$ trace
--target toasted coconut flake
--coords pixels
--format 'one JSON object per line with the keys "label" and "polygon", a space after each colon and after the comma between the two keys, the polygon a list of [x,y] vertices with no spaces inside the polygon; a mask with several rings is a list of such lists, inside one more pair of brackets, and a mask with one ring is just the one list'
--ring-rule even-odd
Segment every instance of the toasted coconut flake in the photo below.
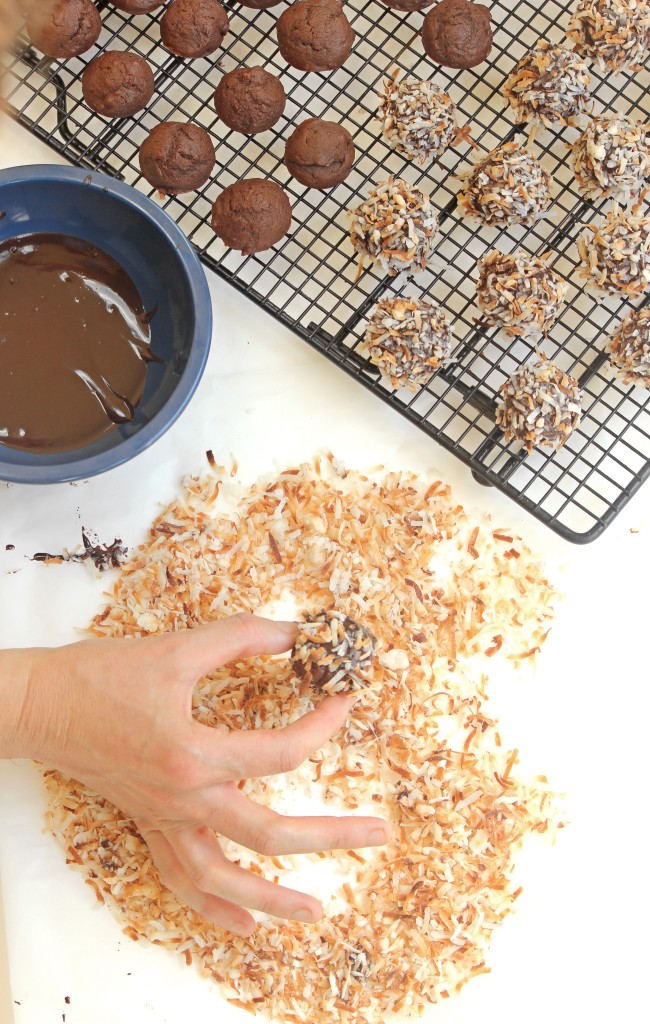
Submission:
{"label": "toasted coconut flake", "polygon": [[638,200],[645,186],[645,182],[650,170],[650,142],[646,125],[615,114],[609,114],[593,118],[573,146],[573,165],[579,189],[585,197],[593,199],[612,198],[621,203],[627,203]]}
{"label": "toasted coconut flake", "polygon": [[[582,396],[578,381],[545,358],[540,358],[518,368],[499,389],[500,397],[496,412],[496,421],[505,434],[506,441],[516,440],[523,442],[529,455],[536,446],[547,446],[559,451],[580,421]],[[515,562],[520,555],[517,551],[514,556],[507,550],[504,557]]]}
{"label": "toasted coconut flake", "polygon": [[584,265],[579,272],[596,291],[616,296],[624,296],[631,300],[640,299],[650,290],[650,217],[622,211],[615,205],[600,222],[588,225],[578,239],[579,255]]}
{"label": "toasted coconut flake", "polygon": [[341,612],[335,611],[309,616],[300,626],[298,636],[292,652],[292,666],[296,675],[308,685],[327,693],[350,692],[361,689],[367,684],[376,644],[374,635],[357,622]]}
{"label": "toasted coconut flake", "polygon": [[381,121],[385,137],[395,150],[409,159],[424,163],[427,158],[439,158],[452,143],[457,135],[456,109],[449,95],[441,90],[431,81],[412,80],[407,78],[398,83],[392,77],[384,82],[384,90],[379,95],[378,116]]}
{"label": "toasted coconut flake", "polygon": [[389,378],[393,387],[403,386],[414,392],[429,382],[435,372],[449,362],[453,345],[453,331],[444,312],[437,304],[426,301],[397,297],[381,299],[371,313],[364,339],[371,361],[381,369]]}
{"label": "toasted coconut flake", "polygon": [[650,308],[631,311],[616,330],[607,348],[611,364],[616,372],[623,380],[625,384],[650,389]]}
{"label": "toasted coconut flake", "polygon": [[550,205],[552,178],[539,162],[527,149],[516,142],[510,142],[497,147],[481,159],[464,175],[465,184],[458,197],[460,208],[464,216],[477,218],[483,223],[490,226],[506,227],[513,224],[534,225],[544,214]]}
{"label": "toasted coconut flake", "polygon": [[509,254],[494,250],[478,260],[477,303],[488,323],[501,327],[509,334],[537,340],[546,335],[558,317],[566,296],[567,285],[548,265],[543,258],[527,256],[520,252]]}
{"label": "toasted coconut flake", "polygon": [[376,262],[391,276],[396,276],[404,271],[424,269],[427,265],[439,227],[438,215],[430,203],[429,197],[416,186],[409,186],[404,180],[391,178],[373,188],[367,199],[357,207],[349,212],[351,242],[362,258],[367,257]]}
{"label": "toasted coconut flake", "polygon": [[589,102],[591,77],[586,64],[577,53],[562,46],[554,46],[543,38],[519,62],[504,85],[504,97],[511,107],[517,122],[530,122],[550,127],[573,124],[577,115],[585,110]]}
{"label": "toasted coconut flake", "polygon": [[[416,1013],[455,992],[483,970],[493,931],[511,911],[518,890],[512,877],[516,851],[527,834],[552,832],[556,816],[545,780],[522,781],[515,773],[512,746],[502,747],[497,724],[486,712],[486,669],[504,656],[532,659],[548,631],[555,593],[528,549],[515,535],[469,519],[442,483],[428,485],[411,474],[348,472],[333,456],[319,457],[317,467],[297,466],[243,489],[236,486],[226,470],[211,467],[203,478],[187,477],[183,491],[154,524],[144,544],[119,572],[108,607],[94,618],[93,634],[111,637],[141,635],[140,618],[154,612],[157,631],[179,630],[242,610],[260,610],[290,591],[306,615],[318,612],[328,592],[337,612],[354,618],[360,594],[366,603],[363,619],[389,657],[387,666],[378,659],[344,730],[291,775],[245,782],[243,792],[268,804],[286,787],[319,788],[336,808],[356,807],[360,796],[372,797],[393,822],[396,839],[389,848],[340,854],[340,865],[355,873],[317,925],[264,920],[247,940],[213,927],[166,890],[133,823],[92,791],[52,770],[43,772],[49,796],[48,823],[73,865],[95,884],[129,935],[174,950],[203,975],[223,986],[224,996],[241,1009],[260,1011],[282,1024],[322,1024],[330,1019],[350,1024],[379,1024],[392,1012]],[[204,725],[228,730],[281,727],[313,707],[314,692],[292,672],[289,659],[256,657],[209,673],[194,690],[194,716]],[[291,885],[283,859],[265,858],[237,849],[235,857],[244,867]],[[315,575],[305,556],[316,524],[331,547],[328,566]],[[274,559],[269,534],[281,539],[282,566]],[[521,558],[507,560],[501,536],[518,548]],[[501,650],[484,657],[499,638]],[[222,485],[215,499],[215,474]]]}
{"label": "toasted coconut flake", "polygon": [[647,56],[650,49],[650,3],[646,0],[578,0],[567,30],[567,35],[573,42],[578,53],[595,61],[602,69],[616,72],[635,69]]}

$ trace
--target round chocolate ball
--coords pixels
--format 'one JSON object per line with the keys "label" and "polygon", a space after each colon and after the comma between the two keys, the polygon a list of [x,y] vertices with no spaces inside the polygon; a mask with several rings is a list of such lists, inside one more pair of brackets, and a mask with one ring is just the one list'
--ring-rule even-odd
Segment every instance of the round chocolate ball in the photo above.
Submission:
{"label": "round chocolate ball", "polygon": [[26,18],[27,33],[32,44],[47,56],[54,58],[68,58],[80,55],[90,48],[97,40],[100,34],[102,25],[99,13],[91,0],[40,0],[29,8]]}
{"label": "round chocolate ball", "polygon": [[298,0],[281,15],[277,23],[278,44],[281,54],[289,64],[301,71],[323,72],[338,69],[349,56],[355,37],[351,27],[343,11],[341,0]]}
{"label": "round chocolate ball", "polygon": [[264,10],[277,5],[282,0],[239,0],[242,6],[258,10]]}
{"label": "round chocolate ball", "polygon": [[162,16],[160,24],[161,38],[164,46],[172,53],[187,58],[199,58],[212,53],[219,48],[230,26],[226,12],[218,0],[174,0]]}
{"label": "round chocolate ball", "polygon": [[506,442],[519,441],[530,455],[536,446],[542,446],[560,450],[580,422],[583,395],[578,381],[543,356],[538,355],[537,359],[519,367],[499,389],[499,397],[496,404],[496,423],[504,433]]}
{"label": "round chocolate ball", "polygon": [[338,610],[309,616],[299,626],[299,632],[291,656],[291,664],[296,676],[308,685],[329,694],[358,691],[369,682],[376,646],[376,638],[368,629]]}
{"label": "round chocolate ball", "polygon": [[492,44],[491,18],[489,10],[485,6],[465,0],[441,0],[426,16],[422,27],[422,38],[425,51],[430,58],[443,66],[456,69],[466,69],[482,63],[489,55]]}
{"label": "round chocolate ball", "polygon": [[135,53],[115,51],[107,51],[94,59],[85,69],[82,76],[82,88],[85,101],[90,108],[98,113],[111,118],[131,116],[144,108],[152,97],[154,90],[154,77],[152,69],[143,57]]}
{"label": "round chocolate ball", "polygon": [[355,150],[352,137],[347,129],[336,123],[316,118],[310,118],[297,127],[286,143],[284,162],[291,174],[302,184],[312,188],[329,189],[343,182],[349,174],[355,158]]}
{"label": "round chocolate ball", "polygon": [[130,14],[141,14],[148,13],[163,5],[164,0],[111,0],[112,4],[119,9]]}
{"label": "round chocolate ball", "polygon": [[274,126],[284,111],[286,103],[286,95],[280,80],[274,75],[259,67],[252,68],[239,68],[223,76],[215,92],[214,103],[216,111],[221,120],[231,129],[246,134],[253,134],[267,130]]}
{"label": "round chocolate ball", "polygon": [[139,160],[142,174],[150,184],[164,193],[172,195],[200,188],[210,178],[216,159],[214,147],[208,132],[195,124],[176,122],[162,122],[153,129],[140,147]]}
{"label": "round chocolate ball", "polygon": [[277,183],[266,179],[251,178],[239,181],[225,189],[214,203],[212,214],[212,227],[219,238],[229,247],[248,255],[268,249],[275,244],[288,232],[291,223],[292,211],[287,195]]}

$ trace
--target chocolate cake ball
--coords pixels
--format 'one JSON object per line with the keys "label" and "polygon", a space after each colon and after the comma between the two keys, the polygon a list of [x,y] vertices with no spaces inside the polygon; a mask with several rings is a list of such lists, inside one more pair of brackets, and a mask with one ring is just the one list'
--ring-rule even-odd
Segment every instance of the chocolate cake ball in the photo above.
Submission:
{"label": "chocolate cake ball", "polygon": [[339,68],[346,60],[351,50],[355,37],[351,27],[343,11],[341,0],[298,0],[281,15],[277,23],[278,44],[281,54],[289,64],[301,71],[324,72]]}
{"label": "chocolate cake ball", "polygon": [[529,121],[548,127],[573,124],[577,115],[584,111],[589,102],[591,77],[586,64],[578,54],[561,46],[554,46],[542,39],[519,62],[504,85],[504,97],[511,107],[518,123]]}
{"label": "chocolate cake ball", "polygon": [[638,386],[650,390],[650,307],[639,310],[633,310],[618,327],[607,347],[611,364],[618,376],[622,378],[625,384]]}
{"label": "chocolate cake ball", "polygon": [[200,188],[210,178],[216,159],[214,147],[208,132],[194,124],[168,121],[155,126],[140,147],[139,158],[141,172],[149,183],[164,193],[172,195]]}
{"label": "chocolate cake ball", "polygon": [[358,691],[367,684],[377,640],[370,631],[340,611],[333,611],[310,616],[299,625],[299,633],[291,655],[291,664],[296,676],[310,686],[329,694]]}
{"label": "chocolate cake ball", "polygon": [[364,339],[371,361],[388,376],[393,387],[404,387],[414,392],[428,383],[435,371],[448,362],[453,345],[453,334],[445,313],[437,304],[405,298],[389,298],[379,300],[370,317]]}
{"label": "chocolate cake ball", "polygon": [[312,188],[329,189],[339,184],[347,178],[355,158],[355,150],[352,137],[346,128],[338,124],[317,118],[310,118],[297,127],[286,143],[284,162],[292,176],[302,184]]}
{"label": "chocolate cake ball", "polygon": [[78,56],[94,45],[100,34],[102,25],[99,13],[91,0],[40,0],[28,9],[26,17],[26,30],[32,45],[47,56],[54,58],[68,58]]}
{"label": "chocolate cake ball", "polygon": [[623,204],[638,199],[645,186],[645,180],[650,171],[650,138],[645,124],[631,121],[617,114],[607,114],[593,119],[573,146],[573,167],[579,189],[585,197],[593,199],[612,198]]}
{"label": "chocolate cake ball", "polygon": [[395,150],[409,159],[416,159],[423,164],[428,157],[439,158],[452,142],[457,134],[456,109],[449,95],[438,88],[432,82],[404,79],[398,84],[392,78],[385,81],[383,93],[379,95],[379,117],[383,124],[383,134]]}
{"label": "chocolate cake ball", "polygon": [[282,0],[239,0],[242,6],[258,10],[264,10],[277,5]]}
{"label": "chocolate cake ball", "polygon": [[425,268],[439,229],[438,215],[431,205],[429,197],[416,186],[409,186],[404,180],[392,178],[374,188],[366,200],[348,213],[351,221],[350,236],[353,245],[363,259],[368,257],[392,277],[404,271],[421,269]]}
{"label": "chocolate cake ball", "polygon": [[163,5],[164,0],[111,0],[112,4],[119,9],[130,14],[139,14],[148,13]]}
{"label": "chocolate cake ball", "polygon": [[108,51],[101,54],[88,64],[82,75],[82,88],[85,101],[92,110],[107,117],[124,117],[131,116],[144,108],[153,96],[154,88],[154,77],[153,72],[146,60],[136,53],[116,51]]}
{"label": "chocolate cake ball", "polygon": [[160,22],[161,39],[164,45],[171,53],[188,58],[199,58],[212,53],[219,48],[229,29],[229,21],[226,13],[219,0],[174,0],[165,11]]}
{"label": "chocolate cake ball", "polygon": [[517,142],[510,142],[494,149],[481,160],[465,176],[465,187],[458,197],[460,209],[467,217],[478,217],[485,225],[504,227],[515,224],[531,226],[542,216],[551,203],[551,177],[530,152]]}
{"label": "chocolate cake ball", "polygon": [[580,421],[582,396],[578,381],[564,372],[549,360],[542,357],[518,368],[499,390],[500,395],[496,409],[496,422],[503,432],[507,443],[512,440],[521,441],[529,454],[538,446],[551,447],[557,451],[562,447]]}
{"label": "chocolate cake ball", "polygon": [[239,68],[224,75],[217,87],[214,97],[214,103],[216,111],[221,120],[231,129],[249,135],[268,130],[278,121],[284,111],[286,103],[285,91],[279,79],[274,75],[259,67],[252,68]]}
{"label": "chocolate cake ball", "polygon": [[601,69],[616,72],[635,69],[647,57],[650,50],[650,0],[578,0],[567,29],[567,36],[573,41],[576,51],[584,57],[594,60]]}
{"label": "chocolate cake ball", "polygon": [[650,218],[623,212],[616,206],[598,223],[588,225],[578,240],[578,248],[581,259],[585,265],[580,274],[597,290],[615,296],[623,296],[631,300],[640,299],[650,290]]}
{"label": "chocolate cake ball", "polygon": [[436,0],[383,0],[384,3],[391,8],[403,12],[418,12],[423,10],[430,6]]}
{"label": "chocolate cake ball", "polygon": [[215,201],[212,213],[212,227],[219,238],[229,247],[248,255],[268,249],[279,241],[290,230],[292,211],[286,192],[276,183],[267,179],[249,178],[240,181],[226,188]]}
{"label": "chocolate cake ball", "polygon": [[482,63],[489,55],[492,45],[491,13],[485,6],[465,0],[441,0],[425,17],[422,29],[422,40],[425,51],[431,59],[442,66],[457,69],[466,69]]}
{"label": "chocolate cake ball", "polygon": [[567,292],[567,285],[540,257],[528,256],[518,252],[507,254],[494,250],[478,260],[479,280],[477,286],[477,303],[487,323],[503,328],[511,336],[522,336],[535,341],[546,335],[558,316]]}

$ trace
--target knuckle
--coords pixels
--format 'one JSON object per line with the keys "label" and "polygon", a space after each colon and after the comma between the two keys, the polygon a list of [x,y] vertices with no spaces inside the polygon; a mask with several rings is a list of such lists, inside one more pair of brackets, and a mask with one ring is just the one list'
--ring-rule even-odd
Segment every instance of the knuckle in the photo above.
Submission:
{"label": "knuckle", "polygon": [[162,777],[172,789],[179,791],[192,791],[200,788],[203,781],[201,768],[189,752],[171,744],[162,756],[161,771]]}
{"label": "knuckle", "polygon": [[281,827],[278,821],[273,820],[266,823],[256,831],[252,843],[252,848],[258,853],[262,855],[269,856],[279,855],[282,851],[281,834]]}
{"label": "knuckle", "polygon": [[293,771],[300,767],[307,755],[301,744],[296,739],[289,739],[283,746],[280,752],[280,772],[285,773]]}
{"label": "knuckle", "polygon": [[237,631],[242,641],[242,642],[251,641],[256,638],[258,630],[257,621],[254,615],[248,612],[239,612],[230,617],[228,621],[230,628]]}
{"label": "knuckle", "polygon": [[190,877],[193,884],[199,892],[209,894],[218,894],[219,890],[218,873],[213,869],[209,869],[205,867],[196,865],[191,865],[189,871]]}

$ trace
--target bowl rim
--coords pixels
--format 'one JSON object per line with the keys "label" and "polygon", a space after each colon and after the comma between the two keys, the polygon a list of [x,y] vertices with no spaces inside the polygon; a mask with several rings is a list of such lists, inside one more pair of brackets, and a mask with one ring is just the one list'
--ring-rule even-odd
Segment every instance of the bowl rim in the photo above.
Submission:
{"label": "bowl rim", "polygon": [[[162,436],[180,416],[193,396],[203,375],[210,350],[212,334],[212,305],[207,276],[195,249],[172,217],[134,187],[101,172],[87,168],[42,164],[0,170],[0,196],[3,186],[35,182],[46,185],[49,181],[94,189],[110,194],[148,220],[169,238],[178,255],[186,275],[194,306],[195,330],[187,364],[177,386],[163,407],[152,419],[135,434],[102,453],[64,463],[42,463],[43,457],[49,458],[46,453],[24,453],[25,463],[6,463],[2,456],[4,446],[0,445],[0,480],[16,483],[34,484],[65,483],[98,475],[118,467],[143,452]],[[53,453],[52,459],[64,453]]]}

